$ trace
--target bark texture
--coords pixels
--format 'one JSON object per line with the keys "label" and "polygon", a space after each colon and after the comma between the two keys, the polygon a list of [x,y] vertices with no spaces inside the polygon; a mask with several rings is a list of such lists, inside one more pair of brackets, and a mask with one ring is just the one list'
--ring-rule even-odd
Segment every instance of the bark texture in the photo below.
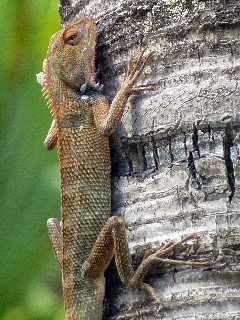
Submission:
{"label": "bark texture", "polygon": [[220,259],[215,267],[202,269],[163,266],[154,270],[147,280],[154,285],[163,304],[153,304],[147,301],[141,292],[130,291],[122,286],[118,279],[113,264],[108,273],[106,319],[153,319],[176,320],[189,319],[233,320],[240,319],[240,188],[239,140],[240,114],[239,110],[240,60],[239,56],[240,42],[240,5],[238,0],[191,1],[183,0],[61,0],[60,9],[64,25],[82,15],[90,15],[98,21],[98,46],[97,50],[98,78],[104,85],[104,92],[111,99],[115,94],[126,68],[128,57],[142,46],[150,48],[154,52],[141,83],[158,83],[159,90],[138,95],[130,99],[121,124],[112,140],[113,190],[113,212],[124,216],[129,232],[129,243],[137,265],[145,248],[158,246],[168,240],[174,240],[193,232],[198,232],[202,237],[194,245],[189,242],[175,252],[175,258]]}

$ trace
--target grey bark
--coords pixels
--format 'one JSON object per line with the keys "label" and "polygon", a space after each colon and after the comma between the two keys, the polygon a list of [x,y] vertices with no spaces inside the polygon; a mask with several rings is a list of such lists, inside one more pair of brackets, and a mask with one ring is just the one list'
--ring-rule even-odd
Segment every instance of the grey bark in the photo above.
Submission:
{"label": "grey bark", "polygon": [[123,76],[129,55],[134,53],[142,46],[150,48],[153,52],[153,56],[143,75],[141,83],[158,83],[159,90],[138,95],[130,99],[121,124],[112,140],[113,188],[113,213],[123,215],[129,230],[129,242],[135,265],[139,263],[145,248],[156,247],[169,240],[174,240],[196,231],[201,237],[195,244],[189,242],[175,252],[175,257],[200,260],[220,260],[214,267],[202,269],[182,267],[157,266],[146,280],[155,287],[162,304],[148,302],[141,292],[129,291],[118,280],[114,265],[110,269],[107,275],[108,281],[105,319],[215,319],[240,319],[240,250],[239,181],[240,177],[239,154],[239,138],[240,116],[239,109],[240,61],[239,56],[240,40],[240,5],[238,0],[193,1],[181,0],[62,0],[60,10],[64,25],[82,15],[91,15],[98,23],[98,37],[97,54],[98,78],[104,85],[104,91],[111,101]]}

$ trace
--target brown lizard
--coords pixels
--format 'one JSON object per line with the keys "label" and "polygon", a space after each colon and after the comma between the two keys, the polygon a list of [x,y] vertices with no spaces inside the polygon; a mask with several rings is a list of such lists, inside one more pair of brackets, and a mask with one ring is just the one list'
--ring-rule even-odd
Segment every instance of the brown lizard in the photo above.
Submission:
{"label": "brown lizard", "polygon": [[[46,59],[43,64],[42,83],[43,89],[49,100],[53,118],[52,124],[45,141],[45,145],[49,150],[58,145],[59,163],[61,175],[61,201],[62,221],[60,225],[56,218],[48,219],[48,228],[54,251],[62,270],[62,279],[66,320],[102,320],[103,301],[105,290],[105,283],[104,272],[114,254],[119,275],[122,281],[129,287],[145,289],[153,298],[156,298],[153,289],[143,281],[145,275],[153,263],[178,263],[169,259],[164,259],[160,257],[170,252],[180,243],[194,237],[192,235],[178,242],[171,242],[146,257],[136,271],[133,270],[128,245],[124,222],[120,217],[111,217],[111,194],[109,136],[119,123],[129,96],[139,90],[150,89],[146,86],[136,87],[135,84],[142,72],[151,54],[148,50],[142,50],[135,59],[130,59],[124,81],[110,106],[106,98],[101,94],[95,81],[95,58],[96,26],[95,21],[88,17],[81,17],[78,21],[68,26],[53,36],[50,42]],[[203,263],[186,261],[185,264],[203,265]]]}

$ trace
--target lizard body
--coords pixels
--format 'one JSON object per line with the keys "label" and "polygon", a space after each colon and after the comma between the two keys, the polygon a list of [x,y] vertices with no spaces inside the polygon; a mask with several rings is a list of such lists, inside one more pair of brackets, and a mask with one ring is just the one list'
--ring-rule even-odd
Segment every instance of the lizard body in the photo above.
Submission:
{"label": "lizard body", "polygon": [[[123,109],[133,87],[135,80],[122,88],[112,104],[112,113],[105,97],[99,93],[95,81],[95,50],[96,28],[95,22],[91,18],[83,17],[79,21],[67,27],[53,36],[50,42],[47,56],[43,65],[43,87],[50,101],[50,106],[54,119],[45,142],[48,149],[52,149],[57,143],[58,149],[61,178],[61,196],[62,228],[58,233],[58,243],[56,247],[57,255],[61,261],[65,310],[65,319],[97,320],[101,319],[105,284],[103,273],[96,278],[81,278],[82,266],[90,255],[93,246],[101,230],[111,215],[111,195],[109,137],[109,132],[115,128],[123,113]],[[142,58],[136,71],[138,76],[141,72],[149,54]],[[104,259],[104,270],[110,261],[113,255],[110,251]],[[48,224],[50,228],[57,221],[50,220]],[[62,244],[59,238],[62,237]]]}
{"label": "lizard body", "polygon": [[[111,194],[109,136],[116,127],[121,118],[127,101],[130,95],[140,90],[149,89],[149,86],[134,86],[137,80],[141,74],[151,53],[143,49],[136,59],[130,58],[125,78],[110,106],[107,100],[99,91],[95,81],[95,58],[96,24],[90,17],[81,17],[78,21],[68,26],[54,35],[50,42],[46,59],[43,64],[42,84],[44,93],[49,98],[50,106],[53,116],[53,121],[45,141],[45,145],[49,150],[58,145],[59,164],[61,176],[61,201],[62,221],[61,226],[55,218],[48,219],[48,228],[54,251],[62,270],[62,277],[65,313],[65,320],[102,320],[102,315],[105,286],[104,272],[114,254],[119,275],[122,281],[129,287],[144,289],[151,297],[156,298],[152,288],[143,282],[145,275],[153,263],[163,263],[161,256],[170,252],[180,243],[194,237],[192,235],[176,243],[172,242],[146,257],[134,273],[132,266],[123,219],[116,217],[111,217]],[[168,259],[167,263],[174,263]]]}

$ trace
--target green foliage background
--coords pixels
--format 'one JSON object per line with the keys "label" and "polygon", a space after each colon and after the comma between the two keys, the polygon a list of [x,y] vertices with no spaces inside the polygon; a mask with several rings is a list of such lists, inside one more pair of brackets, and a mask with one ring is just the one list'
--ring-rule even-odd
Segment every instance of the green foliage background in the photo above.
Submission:
{"label": "green foliage background", "polygon": [[57,13],[57,0],[0,0],[0,32],[1,36],[0,53],[0,142],[1,152],[0,163],[1,167],[0,182],[1,211],[0,238],[0,320],[33,320],[63,319],[61,292],[58,267],[53,257],[47,237],[46,220],[52,216],[59,216],[59,204],[60,199],[58,171],[56,161],[56,151],[48,152],[44,149],[42,142],[50,124],[50,115],[41,94],[40,86],[36,83],[35,76],[41,69],[43,59],[45,55],[50,35],[59,29],[59,17]]}

